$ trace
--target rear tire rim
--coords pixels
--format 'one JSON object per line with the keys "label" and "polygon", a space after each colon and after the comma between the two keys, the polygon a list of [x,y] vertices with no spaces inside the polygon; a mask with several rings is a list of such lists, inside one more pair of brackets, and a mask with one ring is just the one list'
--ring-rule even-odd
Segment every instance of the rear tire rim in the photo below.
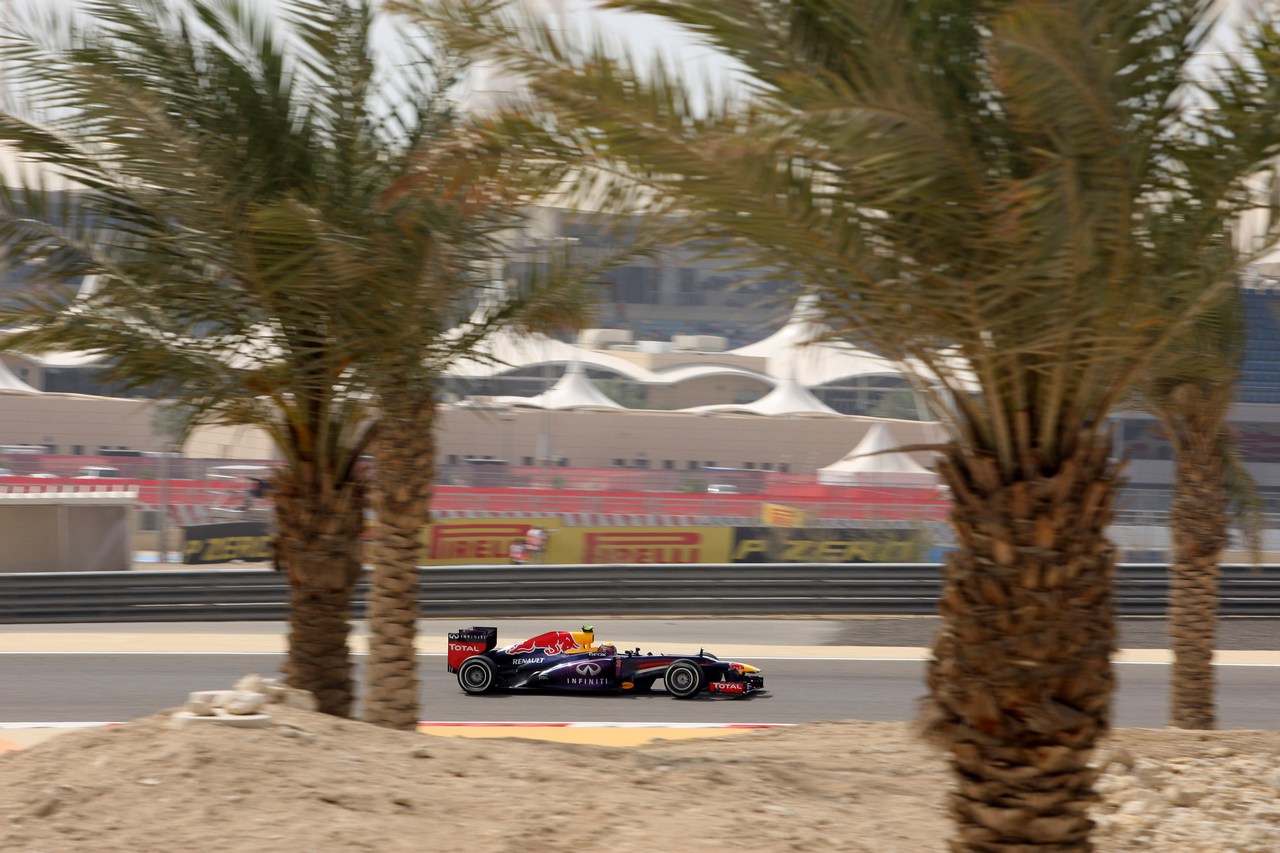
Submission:
{"label": "rear tire rim", "polygon": [[479,665],[472,665],[466,669],[463,675],[466,682],[469,686],[476,688],[480,688],[485,686],[488,680],[488,674],[484,667]]}

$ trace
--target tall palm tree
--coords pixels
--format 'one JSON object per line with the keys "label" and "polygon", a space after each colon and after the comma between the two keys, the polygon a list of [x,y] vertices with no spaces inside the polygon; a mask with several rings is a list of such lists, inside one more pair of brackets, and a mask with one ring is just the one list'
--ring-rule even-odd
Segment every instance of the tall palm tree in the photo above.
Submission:
{"label": "tall palm tree", "polygon": [[1137,389],[1141,404],[1158,418],[1173,448],[1175,471],[1170,523],[1173,545],[1170,572],[1169,630],[1174,657],[1171,678],[1170,724],[1183,728],[1211,729],[1216,727],[1215,679],[1212,664],[1216,643],[1220,555],[1229,543],[1232,508],[1256,554],[1260,525],[1256,487],[1237,457],[1227,421],[1237,390],[1245,342],[1242,298],[1238,289],[1232,288],[1186,332],[1182,340],[1140,375]]}
{"label": "tall palm tree", "polygon": [[315,692],[323,711],[346,715],[353,700],[346,639],[350,595],[360,571],[357,548],[366,486],[356,464],[370,438],[364,403],[343,384],[352,349],[339,333],[349,285],[323,275],[296,241],[297,228],[339,197],[353,170],[336,143],[345,133],[339,64],[331,54],[295,64],[268,24],[236,4],[137,2],[86,4],[89,20],[66,18],[35,27],[5,48],[6,67],[30,109],[0,118],[0,134],[16,149],[72,183],[72,202],[60,204],[37,183],[4,193],[3,244],[11,263],[38,263],[38,280],[48,285],[90,272],[101,281],[96,293],[68,305],[66,293],[47,286],[5,319],[27,327],[5,341],[11,347],[89,349],[109,357],[108,375],[129,386],[161,388],[192,413],[192,422],[254,423],[269,431],[286,462],[276,476],[277,561],[292,585],[287,673],[292,683]]}
{"label": "tall palm tree", "polygon": [[[374,55],[375,7],[364,0],[292,0],[277,10],[285,34],[238,2],[136,0],[87,4],[98,28],[57,27],[12,46],[7,55],[38,116],[3,116],[0,137],[81,186],[78,203],[66,206],[36,185],[7,192],[1,238],[13,263],[40,261],[38,278],[49,283],[94,271],[104,284],[68,312],[66,293],[39,292],[7,319],[29,325],[9,346],[90,348],[111,356],[111,376],[133,386],[163,385],[199,421],[257,424],[269,430],[287,462],[276,476],[278,562],[292,581],[289,678],[318,694],[322,710],[346,716],[354,700],[347,648],[351,593],[362,572],[358,547],[369,485],[380,520],[369,612],[372,636],[365,714],[373,722],[407,728],[416,724],[417,690],[413,669],[419,531],[427,521],[434,467],[433,423],[437,378],[452,359],[471,355],[497,327],[578,323],[590,303],[581,287],[600,270],[562,263],[497,300],[494,312],[468,319],[469,304],[486,285],[528,203],[562,185],[567,165],[520,141],[517,127],[474,129],[459,124],[447,98],[454,78],[447,57],[428,54],[428,33],[410,26],[390,41],[404,67],[391,68]],[[372,485],[358,460],[370,450],[376,456]]]}
{"label": "tall palm tree", "polygon": [[[1197,0],[804,0],[725,3],[714,0],[618,0],[610,6],[656,14],[680,24],[738,64],[749,94],[703,108],[678,73],[657,63],[642,73],[497,4],[452,0],[426,10],[455,44],[518,71],[555,119],[545,126],[569,155],[617,161],[619,175],[683,197],[706,228],[738,237],[821,292],[823,309],[849,337],[909,366],[952,430],[938,467],[951,490],[958,547],[947,560],[925,710],[927,730],[949,750],[957,784],[951,798],[957,851],[1090,850],[1088,804],[1095,798],[1090,754],[1110,723],[1114,550],[1106,538],[1118,473],[1106,418],[1141,369],[1232,286],[1230,273],[1249,258],[1232,245],[1239,212],[1254,203],[1245,185],[1280,153],[1280,88],[1274,74],[1280,39],[1273,27],[1241,24],[1239,49],[1196,80],[1196,57],[1213,36],[1214,4]],[[1258,243],[1275,242],[1275,216]]]}
{"label": "tall palm tree", "polygon": [[[350,73],[368,52],[368,15],[356,4],[295,0],[281,9],[291,29],[281,29],[239,2],[102,1],[84,4],[88,17],[48,18],[30,25],[3,49],[10,84],[28,106],[0,117],[0,138],[74,187],[69,197],[49,191],[39,176],[4,192],[0,240],[10,263],[31,265],[42,287],[2,319],[26,329],[4,340],[8,347],[88,349],[108,357],[108,375],[129,386],[159,388],[192,414],[192,422],[250,423],[268,430],[285,461],[275,477],[277,567],[288,574],[291,596],[287,674],[291,683],[316,693],[321,711],[346,716],[354,699],[347,643],[351,595],[361,570],[358,550],[367,483],[358,461],[370,445],[373,424],[365,397],[351,380],[351,368],[366,346],[346,316],[362,285],[327,270],[326,219],[349,213],[383,153],[359,142],[377,123],[369,118],[370,90]],[[97,274],[101,285],[91,296],[73,301],[54,284],[85,274]],[[379,130],[407,113],[421,124],[419,83],[410,83],[397,112]]]}
{"label": "tall palm tree", "polygon": [[[417,725],[416,633],[418,570],[435,478],[435,431],[440,376],[458,358],[484,358],[482,345],[494,330],[508,326],[529,330],[582,325],[592,302],[582,288],[596,276],[595,268],[564,258],[550,264],[551,272],[509,288],[488,282],[502,264],[505,240],[520,227],[523,205],[562,183],[564,166],[555,160],[501,151],[461,127],[458,134],[414,155],[413,168],[379,197],[381,223],[363,239],[343,241],[356,250],[341,267],[366,282],[364,308],[356,313],[367,326],[367,339],[377,343],[361,359],[361,380],[378,408],[378,431],[374,441],[373,506],[377,521],[373,546],[373,574],[368,603],[371,643],[366,669],[363,719],[383,726],[411,730]],[[473,296],[479,288],[488,288],[487,311],[472,310]]]}

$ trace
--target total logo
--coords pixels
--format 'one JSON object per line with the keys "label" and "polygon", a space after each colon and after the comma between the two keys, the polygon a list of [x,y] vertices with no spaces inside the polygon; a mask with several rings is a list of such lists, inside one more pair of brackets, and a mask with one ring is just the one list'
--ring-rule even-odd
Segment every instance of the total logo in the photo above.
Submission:
{"label": "total logo", "polygon": [[722,681],[720,682],[712,682],[708,685],[710,692],[717,693],[736,693],[740,694],[746,692],[746,684],[742,682],[732,682]]}

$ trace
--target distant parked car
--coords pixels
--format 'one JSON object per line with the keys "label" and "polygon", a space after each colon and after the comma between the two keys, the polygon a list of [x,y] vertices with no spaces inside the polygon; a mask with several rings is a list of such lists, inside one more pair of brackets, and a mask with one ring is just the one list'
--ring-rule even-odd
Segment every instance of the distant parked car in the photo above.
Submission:
{"label": "distant parked car", "polygon": [[707,492],[715,494],[739,494],[740,490],[737,485],[729,484],[712,484],[707,487]]}
{"label": "distant parked car", "polygon": [[15,476],[14,472],[10,469],[6,467],[0,467],[0,476]]}
{"label": "distant parked car", "polygon": [[83,466],[74,477],[77,479],[118,478],[122,476],[118,468],[104,466]]}

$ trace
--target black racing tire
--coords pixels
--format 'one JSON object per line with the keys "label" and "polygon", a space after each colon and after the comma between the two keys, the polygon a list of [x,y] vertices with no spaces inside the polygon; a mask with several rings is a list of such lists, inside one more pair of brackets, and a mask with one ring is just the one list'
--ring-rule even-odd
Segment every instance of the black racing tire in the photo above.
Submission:
{"label": "black racing tire", "polygon": [[489,692],[495,688],[497,680],[497,668],[490,659],[477,655],[463,661],[458,670],[457,675],[459,685],[464,692],[473,695],[479,695]]}
{"label": "black racing tire", "polygon": [[663,675],[664,686],[669,694],[678,699],[686,699],[691,698],[703,690],[706,685],[705,675],[701,667],[692,661],[680,660],[671,664],[666,670]]}

